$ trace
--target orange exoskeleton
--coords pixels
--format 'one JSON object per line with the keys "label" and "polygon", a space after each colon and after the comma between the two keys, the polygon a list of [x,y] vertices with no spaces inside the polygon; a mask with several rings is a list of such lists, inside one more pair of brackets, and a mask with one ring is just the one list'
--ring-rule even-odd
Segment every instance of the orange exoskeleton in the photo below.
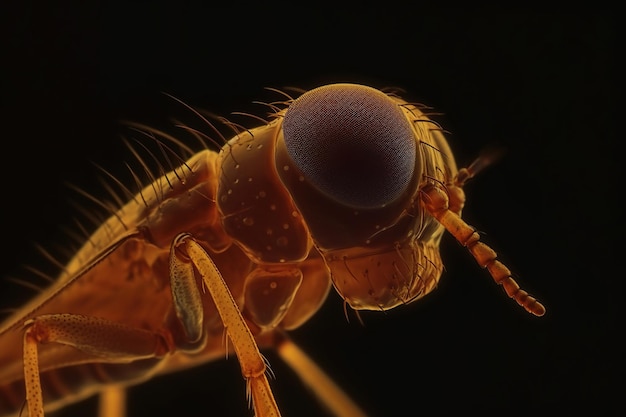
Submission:
{"label": "orange exoskeleton", "polygon": [[[444,268],[438,251],[441,238],[446,230],[460,242],[520,306],[540,317],[545,307],[519,287],[491,248],[480,242],[478,233],[460,218],[464,202],[463,184],[489,161],[482,157],[469,167],[459,170],[441,129],[417,105],[370,87],[351,84],[334,84],[314,89],[274,107],[271,120],[256,128],[241,129],[216,152],[206,149],[181,160],[180,166],[156,178],[135,195],[126,190],[129,200],[95,231],[65,267],[54,284],[6,320],[0,329],[0,416],[17,416],[24,405],[30,417],[34,417],[97,393],[102,397],[101,417],[122,416],[124,388],[157,374],[186,368],[222,357],[229,348],[222,338],[225,331],[238,358],[255,413],[260,417],[280,415],[266,375],[267,367],[259,348],[274,348],[335,415],[345,417],[366,415],[284,333],[300,326],[320,308],[332,286],[354,310],[385,310],[414,301],[434,290]],[[145,134],[158,142],[162,150],[169,150],[166,140],[184,147],[179,140],[154,128]],[[206,134],[185,126],[185,132],[202,139]]]}

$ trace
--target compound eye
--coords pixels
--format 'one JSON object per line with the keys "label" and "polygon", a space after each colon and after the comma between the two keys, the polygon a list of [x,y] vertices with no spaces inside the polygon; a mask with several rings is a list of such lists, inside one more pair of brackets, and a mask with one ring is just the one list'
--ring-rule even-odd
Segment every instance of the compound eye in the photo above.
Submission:
{"label": "compound eye", "polygon": [[380,91],[370,87],[348,84],[337,84],[316,88],[302,95],[290,105],[284,117],[283,126],[284,140],[288,154],[303,173],[307,180],[318,189],[341,204],[358,208],[372,208],[381,207],[395,200],[406,190],[413,176],[416,160],[416,142],[411,126],[396,102]]}

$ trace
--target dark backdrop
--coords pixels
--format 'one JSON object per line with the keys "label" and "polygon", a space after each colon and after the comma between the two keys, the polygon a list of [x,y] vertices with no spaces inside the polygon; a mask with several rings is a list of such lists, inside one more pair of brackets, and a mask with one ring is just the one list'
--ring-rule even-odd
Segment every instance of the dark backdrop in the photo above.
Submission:
{"label": "dark backdrop", "polygon": [[[617,307],[622,298],[622,269],[616,261],[615,238],[622,221],[616,205],[618,169],[614,127],[613,68],[616,28],[610,14],[506,13],[460,10],[431,12],[420,6],[380,6],[350,10],[288,5],[213,7],[192,7],[161,3],[149,6],[75,5],[67,8],[19,6],[2,13],[2,143],[1,266],[6,276],[21,276],[21,265],[38,263],[33,241],[47,247],[65,246],[62,227],[72,228],[76,209],[67,201],[76,195],[64,185],[65,181],[101,193],[91,160],[115,172],[124,172],[122,162],[134,160],[122,144],[120,119],[160,124],[167,108],[161,90],[222,115],[238,110],[264,112],[250,102],[268,97],[263,87],[299,86],[306,89],[334,81],[404,87],[410,100],[424,102],[445,113],[440,120],[451,133],[450,140],[460,165],[468,164],[483,149],[496,143],[507,150],[504,158],[467,186],[466,220],[487,234],[484,238],[518,275],[521,283],[545,303],[549,312],[539,320],[516,307],[450,236],[441,244],[446,271],[437,290],[421,302],[389,312],[363,314],[366,327],[345,320],[341,300],[334,292],[318,315],[292,336],[374,416],[455,415],[464,412],[547,415],[575,410],[606,411],[616,406],[623,389],[617,346]],[[236,362],[232,359],[156,380],[131,390],[130,416],[208,415],[247,416],[243,384]],[[321,409],[280,360],[267,352],[277,377],[274,391],[286,417],[320,415]],[[8,281],[0,286],[0,307],[11,307],[29,294]],[[71,408],[67,414],[92,411],[93,402]]]}

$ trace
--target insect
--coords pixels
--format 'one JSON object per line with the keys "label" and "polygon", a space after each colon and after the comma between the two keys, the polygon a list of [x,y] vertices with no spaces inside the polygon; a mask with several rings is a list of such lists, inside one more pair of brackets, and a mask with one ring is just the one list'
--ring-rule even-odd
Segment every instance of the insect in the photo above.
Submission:
{"label": "insect", "polygon": [[[529,312],[541,317],[546,308],[518,285],[492,249],[480,242],[478,233],[460,218],[464,202],[463,184],[490,161],[485,156],[460,171],[440,127],[429,118],[422,107],[376,89],[356,84],[331,84],[272,105],[271,119],[260,126],[245,130],[230,122],[236,133],[217,152],[206,149],[183,158],[169,149],[170,142],[187,149],[179,140],[159,130],[146,128],[145,135],[156,142],[172,167],[134,194],[118,181],[129,197],[88,239],[66,265],[54,284],[6,320],[0,328],[0,416],[18,416],[23,408],[34,417],[97,393],[102,397],[101,417],[123,416],[125,388],[161,373],[180,370],[224,357],[227,351],[236,353],[254,412],[260,417],[280,415],[267,375],[268,367],[259,349],[275,349],[333,413],[342,417],[366,415],[285,333],[307,322],[321,306],[333,286],[351,309],[383,311],[421,299],[435,288],[444,268],[439,252],[440,239],[447,229],[508,294]],[[200,140],[209,136],[189,126],[181,127]],[[215,133],[213,125],[200,113],[190,108]]]}

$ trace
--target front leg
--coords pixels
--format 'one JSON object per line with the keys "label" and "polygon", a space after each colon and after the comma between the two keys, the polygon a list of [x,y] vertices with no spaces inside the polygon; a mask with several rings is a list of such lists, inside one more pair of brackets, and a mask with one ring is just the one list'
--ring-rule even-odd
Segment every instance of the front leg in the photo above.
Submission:
{"label": "front leg", "polygon": [[[179,281],[179,293],[174,289],[174,298],[181,301],[177,311],[188,335],[194,335],[198,333],[198,312],[186,311],[184,299],[191,299],[196,298],[194,286],[194,270],[192,264],[199,273],[215,304],[225,329],[232,343],[240,364],[242,373],[247,382],[248,393],[251,395],[256,417],[278,417],[280,414],[266,375],[266,365],[255,340],[242,315],[230,291],[221,274],[208,254],[189,234],[182,234],[177,237],[172,246],[172,253],[170,257],[170,272],[172,277]],[[174,301],[177,306],[180,301]]]}

